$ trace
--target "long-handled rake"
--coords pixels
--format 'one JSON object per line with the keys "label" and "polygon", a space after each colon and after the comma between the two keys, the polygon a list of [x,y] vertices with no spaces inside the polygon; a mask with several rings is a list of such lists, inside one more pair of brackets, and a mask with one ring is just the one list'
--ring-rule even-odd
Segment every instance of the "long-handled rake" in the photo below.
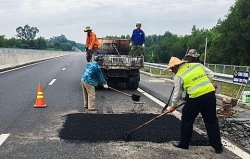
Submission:
{"label": "long-handled rake", "polygon": [[[130,140],[131,138],[131,134],[143,127],[154,121],[159,118],[171,112],[167,111],[159,115],[145,123],[139,126],[133,130],[128,133],[125,133],[125,140],[126,142]],[[181,106],[187,102],[182,102],[184,103],[179,104],[176,108],[180,107]]]}

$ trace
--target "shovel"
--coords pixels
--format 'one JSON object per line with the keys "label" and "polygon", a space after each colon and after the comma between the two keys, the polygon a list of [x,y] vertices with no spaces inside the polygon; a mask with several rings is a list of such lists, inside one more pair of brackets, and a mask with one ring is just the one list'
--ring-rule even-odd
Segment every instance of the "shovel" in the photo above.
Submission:
{"label": "shovel", "polygon": [[[172,113],[168,111],[167,111],[163,113],[150,120],[143,124],[139,126],[133,130],[128,133],[125,133],[125,141],[128,142],[131,138],[131,134],[143,127],[154,121],[159,118],[169,113]],[[175,107],[177,108],[181,106],[187,102],[184,102],[182,103]]]}
{"label": "shovel", "polygon": [[166,110],[169,105],[170,101],[171,100],[174,89],[174,86],[171,92],[171,94],[166,105],[164,107],[161,112],[162,113]]}
{"label": "shovel", "polygon": [[115,91],[130,97],[132,97],[132,100],[135,101],[140,101],[140,96],[138,95],[134,95],[136,94],[130,95],[128,94],[115,89],[111,87],[107,87]]}

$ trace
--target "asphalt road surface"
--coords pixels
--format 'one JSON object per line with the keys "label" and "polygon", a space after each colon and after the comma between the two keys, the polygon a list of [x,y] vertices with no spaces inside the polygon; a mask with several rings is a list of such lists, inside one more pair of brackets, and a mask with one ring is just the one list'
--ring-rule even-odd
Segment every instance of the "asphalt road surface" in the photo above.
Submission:
{"label": "asphalt road surface", "polygon": [[[126,90],[124,84],[112,86],[126,93],[140,95],[140,102],[135,102],[129,97],[109,89],[96,89],[96,105],[100,110],[97,112],[89,112],[83,108],[83,99],[80,81],[81,76],[86,63],[84,53],[77,53],[75,54],[50,60],[15,70],[0,73],[0,153],[0,159],[42,159],[47,158],[60,159],[64,158],[81,159],[118,159],[122,158],[133,159],[161,159],[170,158],[177,159],[190,158],[205,159],[209,158],[218,159],[239,158],[250,157],[245,149],[242,155],[236,153],[243,152],[239,151],[233,152],[226,148],[222,154],[215,154],[210,146],[205,133],[201,129],[195,128],[190,148],[186,150],[179,149],[172,146],[171,141],[179,140],[180,134],[180,114],[176,111],[160,118],[146,126],[131,134],[131,138],[127,143],[125,140],[125,133],[131,131],[142,124],[159,115],[170,94],[172,87],[172,83],[167,83],[164,79],[154,78],[141,74],[140,90]],[[44,97],[47,107],[45,108],[34,108],[37,92],[38,83],[42,84]]]}

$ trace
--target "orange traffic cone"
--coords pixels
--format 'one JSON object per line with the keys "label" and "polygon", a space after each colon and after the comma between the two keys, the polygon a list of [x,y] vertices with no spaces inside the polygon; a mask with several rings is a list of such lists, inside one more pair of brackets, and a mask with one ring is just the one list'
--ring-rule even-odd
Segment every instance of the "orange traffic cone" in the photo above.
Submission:
{"label": "orange traffic cone", "polygon": [[44,101],[43,93],[41,84],[39,82],[38,87],[38,89],[36,103],[34,106],[36,108],[42,108],[46,107],[46,105]]}

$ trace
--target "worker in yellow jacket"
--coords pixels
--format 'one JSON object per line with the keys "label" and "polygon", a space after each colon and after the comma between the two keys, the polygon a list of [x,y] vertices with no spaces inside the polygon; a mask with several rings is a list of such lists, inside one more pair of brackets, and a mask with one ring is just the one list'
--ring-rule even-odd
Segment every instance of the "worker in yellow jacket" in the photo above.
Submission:
{"label": "worker in yellow jacket", "polygon": [[88,62],[91,62],[89,61],[91,60],[93,53],[95,57],[97,54],[98,45],[99,45],[98,39],[96,35],[88,25],[84,31],[85,32],[87,32],[85,47],[85,48],[87,52],[86,57]]}
{"label": "worker in yellow jacket", "polygon": [[193,129],[193,125],[196,118],[200,112],[204,121],[208,136],[210,144],[214,148],[216,153],[221,153],[223,150],[221,140],[221,135],[220,133],[218,119],[216,115],[216,104],[215,89],[211,82],[214,73],[203,65],[199,63],[187,63],[175,57],[171,57],[168,69],[171,69],[174,74],[175,72],[174,83],[174,89],[172,101],[172,105],[168,107],[168,111],[173,112],[176,108],[177,104],[181,98],[181,95],[183,91],[187,92],[188,97],[184,106],[182,109],[181,126],[181,137],[180,141],[173,141],[173,146],[184,149],[188,149],[191,141]]}

